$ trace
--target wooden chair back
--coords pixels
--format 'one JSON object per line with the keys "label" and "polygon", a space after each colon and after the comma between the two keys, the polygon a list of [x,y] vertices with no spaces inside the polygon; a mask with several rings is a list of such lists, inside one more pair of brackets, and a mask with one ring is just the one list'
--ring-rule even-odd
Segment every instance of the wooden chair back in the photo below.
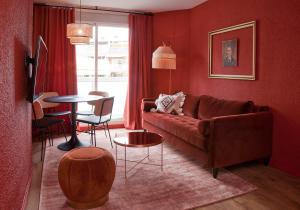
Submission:
{"label": "wooden chair back", "polygon": [[60,95],[56,92],[44,92],[40,98],[39,99],[40,105],[41,103],[42,108],[53,108],[59,106],[59,103],[52,103],[46,102],[42,99],[49,97],[59,96]]}
{"label": "wooden chair back", "polygon": [[[108,92],[100,91],[91,91],[90,90],[89,95],[93,95],[107,97],[109,96],[109,93]],[[97,102],[98,101],[92,101],[87,103],[90,105],[95,106]]]}
{"label": "wooden chair back", "polygon": [[114,101],[114,97],[106,97],[108,98],[104,98],[97,101],[95,107],[94,111],[94,115],[102,117],[103,116],[109,116],[110,120],[111,118],[113,107]]}
{"label": "wooden chair back", "polygon": [[35,101],[32,105],[33,109],[32,113],[33,117],[32,115],[33,120],[38,120],[43,118],[44,117],[44,113],[40,102],[39,101]]}

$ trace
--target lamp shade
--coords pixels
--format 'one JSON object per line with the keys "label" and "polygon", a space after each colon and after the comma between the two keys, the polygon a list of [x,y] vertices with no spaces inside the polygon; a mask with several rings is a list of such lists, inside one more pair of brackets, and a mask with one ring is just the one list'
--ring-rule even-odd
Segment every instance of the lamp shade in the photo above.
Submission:
{"label": "lamp shade", "polygon": [[92,38],[93,34],[93,26],[89,24],[75,23],[71,23],[73,24],[67,24],[67,38],[69,38],[71,44],[87,44],[90,42],[90,38]]}
{"label": "lamp shade", "polygon": [[70,23],[72,24],[67,24],[67,36],[68,38],[75,37],[87,37],[92,38],[93,32],[93,26],[89,24],[77,23]]}
{"label": "lamp shade", "polygon": [[152,68],[157,69],[176,69],[176,55],[172,49],[171,47],[167,46],[164,43],[164,45],[159,47],[153,52],[152,59]]}
{"label": "lamp shade", "polygon": [[69,40],[70,38],[70,43],[74,45],[77,44],[75,45],[80,44],[89,44],[90,42],[90,38],[88,37],[70,37]]}

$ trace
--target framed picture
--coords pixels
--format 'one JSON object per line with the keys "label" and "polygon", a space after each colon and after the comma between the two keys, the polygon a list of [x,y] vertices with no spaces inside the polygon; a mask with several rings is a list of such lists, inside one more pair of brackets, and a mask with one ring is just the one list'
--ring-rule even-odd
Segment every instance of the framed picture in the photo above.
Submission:
{"label": "framed picture", "polygon": [[222,53],[223,63],[223,67],[232,67],[237,66],[238,61],[237,56],[237,39],[232,39],[234,40],[230,40],[222,41]]}
{"label": "framed picture", "polygon": [[256,41],[256,22],[254,21],[228,27],[213,31],[208,33],[209,43],[209,62],[208,77],[211,78],[232,79],[251,80],[255,80],[255,73]]}

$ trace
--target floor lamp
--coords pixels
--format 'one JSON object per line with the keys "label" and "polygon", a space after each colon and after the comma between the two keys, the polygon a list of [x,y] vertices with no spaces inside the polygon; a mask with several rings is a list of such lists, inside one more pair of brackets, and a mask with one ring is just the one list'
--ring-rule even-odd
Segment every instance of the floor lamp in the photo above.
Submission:
{"label": "floor lamp", "polygon": [[175,70],[176,68],[176,55],[170,46],[166,46],[164,42],[163,45],[158,47],[153,53],[152,58],[152,68],[155,69],[168,69],[169,71],[169,94],[171,94],[172,84],[172,70]]}

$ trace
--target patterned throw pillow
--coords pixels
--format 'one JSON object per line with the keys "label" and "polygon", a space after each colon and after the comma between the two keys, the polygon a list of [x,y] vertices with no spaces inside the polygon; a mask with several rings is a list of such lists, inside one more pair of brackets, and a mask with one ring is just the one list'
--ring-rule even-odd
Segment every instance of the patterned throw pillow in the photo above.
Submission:
{"label": "patterned throw pillow", "polygon": [[169,113],[179,115],[183,115],[182,109],[183,103],[184,105],[185,96],[182,91],[173,95],[160,94],[158,99],[155,102],[157,109],[155,110],[150,110],[153,112],[157,111],[160,112]]}
{"label": "patterned throw pillow", "polygon": [[182,107],[183,107],[185,99],[185,95],[182,91],[175,94],[175,95],[179,97],[178,99],[180,103],[180,109],[181,107],[180,113],[184,112],[183,111]]}

